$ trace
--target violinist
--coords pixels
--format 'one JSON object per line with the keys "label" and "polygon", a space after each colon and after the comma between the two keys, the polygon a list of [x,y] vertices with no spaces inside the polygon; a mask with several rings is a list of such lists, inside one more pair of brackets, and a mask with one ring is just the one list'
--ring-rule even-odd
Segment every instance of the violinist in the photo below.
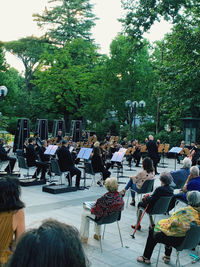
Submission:
{"label": "violinist", "polygon": [[[105,182],[106,178],[110,177],[110,173],[111,174],[104,166],[104,165],[100,152],[101,152],[100,147],[96,145],[95,147],[94,145],[93,152],[92,161],[92,165],[94,172],[101,172],[103,176],[103,179]],[[100,179],[97,183],[100,186],[102,186],[101,181]],[[97,143],[96,141],[95,145]]]}
{"label": "violinist", "polygon": [[190,157],[192,161],[192,166],[195,166],[197,163],[197,161],[199,157],[199,149],[198,149],[196,144],[194,143],[196,142],[191,142],[191,145],[192,147],[190,151]]}
{"label": "violinist", "polygon": [[61,143],[63,139],[63,134],[61,130],[60,129],[57,133],[56,140],[57,143]]}
{"label": "violinist", "polygon": [[9,161],[9,163],[5,169],[5,172],[9,173],[7,174],[12,174],[16,161],[16,158],[8,156],[8,155],[10,151],[11,147],[7,146],[8,148],[8,150],[5,150],[4,146],[5,144],[5,139],[1,138],[3,139],[0,139],[0,160],[3,161]]}
{"label": "violinist", "polygon": [[133,154],[133,157],[136,164],[136,165],[134,166],[139,167],[140,160],[141,158],[140,147],[137,140],[135,140],[134,143],[135,150]]}
{"label": "violinist", "polygon": [[34,133],[34,137],[36,141],[36,151],[39,151],[39,149],[42,145],[41,140],[39,136],[39,134],[40,133],[36,132]]}
{"label": "violinist", "polygon": [[50,162],[50,155],[44,154],[45,150],[46,151],[47,146],[47,142],[48,141],[44,140],[42,141],[41,142],[42,146],[40,147],[39,152],[39,156],[42,162]]}

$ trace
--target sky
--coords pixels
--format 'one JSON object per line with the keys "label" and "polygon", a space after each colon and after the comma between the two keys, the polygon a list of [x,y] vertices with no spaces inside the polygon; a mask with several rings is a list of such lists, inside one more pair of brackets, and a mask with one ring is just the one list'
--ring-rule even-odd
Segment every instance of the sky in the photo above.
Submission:
{"label": "sky", "polygon": [[[48,0],[0,0],[0,41],[6,41],[17,40],[21,38],[33,35],[38,37],[42,35],[42,31],[38,28],[37,24],[33,20],[32,13],[42,13],[44,9],[48,2]],[[100,45],[101,49],[100,50],[101,53],[109,54],[109,47],[112,40],[116,37],[117,33],[121,31],[121,24],[116,20],[122,16],[123,12],[120,0],[91,0],[91,3],[95,5],[93,11],[98,18],[100,19],[96,21],[96,26],[92,30],[92,36],[95,40],[96,43]],[[161,40],[164,36],[164,34],[170,30],[170,25],[166,22],[162,22],[160,23],[156,23],[148,34],[144,35],[152,42],[156,40]],[[10,54],[6,53],[6,59],[9,64],[19,70],[20,72],[23,71],[23,66],[21,62],[14,56]]]}

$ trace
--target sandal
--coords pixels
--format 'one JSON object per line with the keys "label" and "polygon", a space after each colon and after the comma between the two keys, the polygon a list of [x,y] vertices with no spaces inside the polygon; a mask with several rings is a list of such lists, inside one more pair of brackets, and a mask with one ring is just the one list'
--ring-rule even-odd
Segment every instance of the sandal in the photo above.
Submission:
{"label": "sandal", "polygon": [[170,262],[170,256],[163,255],[162,259],[166,265],[167,264]]}
{"label": "sandal", "polygon": [[150,260],[146,258],[143,256],[139,256],[137,259],[138,262],[143,263],[150,265],[151,264]]}

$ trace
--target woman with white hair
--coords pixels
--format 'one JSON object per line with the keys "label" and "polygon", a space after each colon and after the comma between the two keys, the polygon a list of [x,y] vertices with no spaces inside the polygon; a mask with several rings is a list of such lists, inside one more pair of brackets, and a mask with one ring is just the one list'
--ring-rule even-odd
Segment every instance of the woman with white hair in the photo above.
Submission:
{"label": "woman with white hair", "polygon": [[153,229],[150,230],[149,233],[143,255],[138,257],[137,261],[142,263],[151,264],[150,259],[154,249],[157,243],[161,243],[165,244],[165,253],[162,258],[165,263],[169,263],[172,250],[172,247],[176,247],[180,246],[184,239],[187,232],[190,228],[190,224],[193,222],[200,226],[200,192],[196,191],[192,191],[187,193],[188,206],[180,209],[176,212],[174,212],[170,218],[160,220]]}
{"label": "woman with white hair", "polygon": [[190,173],[190,167],[192,166],[192,162],[190,158],[186,157],[183,161],[183,165],[181,169],[176,171],[171,171],[170,173],[173,179],[173,182],[177,185],[175,186],[182,184],[184,184],[186,181]]}
{"label": "woman with white hair", "polygon": [[[108,191],[107,193],[106,193],[101,197],[97,199],[95,203],[91,208],[87,205],[84,205],[84,209],[82,215],[80,232],[81,240],[83,243],[87,243],[89,234],[89,226],[90,220],[86,217],[88,216],[94,219],[96,218],[97,220],[103,217],[105,217],[117,211],[122,211],[124,206],[124,202],[123,197],[119,194],[118,189],[118,183],[116,178],[107,178],[105,182],[105,186]],[[94,228],[94,239],[99,240],[100,240],[101,236],[101,226],[95,223]]]}
{"label": "woman with white hair", "polygon": [[190,174],[187,180],[186,181],[184,186],[181,191],[183,192],[176,194],[175,194],[171,201],[169,206],[169,210],[173,209],[175,205],[176,201],[176,200],[180,200],[186,203],[187,203],[186,193],[189,191],[194,191],[192,190],[199,191],[200,191],[200,183],[199,168],[196,166],[192,166],[190,169]]}

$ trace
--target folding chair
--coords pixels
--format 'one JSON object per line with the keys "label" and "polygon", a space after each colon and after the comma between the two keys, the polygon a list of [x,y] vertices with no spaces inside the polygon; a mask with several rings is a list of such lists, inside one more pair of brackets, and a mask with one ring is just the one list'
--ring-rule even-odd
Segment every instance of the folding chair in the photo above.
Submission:
{"label": "folding chair", "polygon": [[85,174],[88,174],[92,176],[92,181],[90,186],[94,185],[92,184],[96,185],[96,175],[102,175],[102,173],[100,172],[94,172],[92,165],[92,163],[90,162],[85,162]]}
{"label": "folding chair", "polygon": [[20,175],[21,173],[21,169],[23,169],[27,170],[27,174],[23,176],[28,179],[32,177],[33,176],[29,174],[30,169],[31,170],[35,170],[37,169],[36,166],[30,167],[28,167],[26,160],[23,156],[17,156],[19,169],[20,169]]}
{"label": "folding chair", "polygon": [[[150,179],[152,180],[146,180],[143,184],[141,189],[139,190],[141,191],[134,191],[139,195],[140,195],[139,203],[141,201],[143,194],[146,194],[152,192],[154,187],[154,183],[155,179]],[[127,198],[126,207],[128,207],[129,198],[132,190],[133,192],[134,190],[130,188],[129,193]]]}
{"label": "folding chair", "polygon": [[[102,239],[104,239],[105,230],[106,226],[106,224],[110,224],[116,222],[118,227],[118,230],[119,234],[122,247],[123,247],[123,243],[120,229],[119,224],[119,222],[121,218],[121,211],[116,211],[118,212],[114,212],[107,216],[103,217],[99,219],[95,218],[94,220],[92,217],[88,216],[86,217],[88,218],[94,222],[98,224],[96,225],[104,225],[103,236],[102,234]],[[102,245],[102,241],[100,237],[100,244],[101,252],[103,252]]]}
{"label": "folding chair", "polygon": [[[176,255],[177,257],[176,262],[176,266],[182,267],[181,266],[180,260],[179,256],[180,252],[181,251],[185,249],[192,249],[199,245],[200,239],[200,226],[199,226],[195,223],[191,223],[190,225],[190,229],[188,230],[184,239],[181,245],[177,247],[175,247],[176,251]],[[161,247],[162,242],[160,245],[160,247],[158,253],[157,262],[156,267],[158,266],[158,263]]]}
{"label": "folding chair", "polygon": [[[50,163],[51,173],[53,173],[56,177],[56,175],[59,176],[60,176],[60,185],[64,184],[62,182],[62,178],[64,174],[64,177],[65,175],[69,175],[70,183],[70,185],[72,185],[72,181],[71,176],[69,171],[61,172],[58,161],[57,159],[51,159],[51,165]],[[66,183],[66,181],[64,183],[65,185]],[[66,177],[63,178],[66,180],[65,178]]]}

